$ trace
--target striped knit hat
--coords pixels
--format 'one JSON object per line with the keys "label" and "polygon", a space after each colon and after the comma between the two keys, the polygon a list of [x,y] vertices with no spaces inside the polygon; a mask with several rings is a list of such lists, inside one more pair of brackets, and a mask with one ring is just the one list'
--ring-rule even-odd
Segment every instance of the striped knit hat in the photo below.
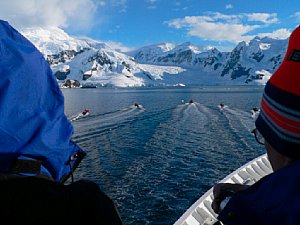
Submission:
{"label": "striped knit hat", "polygon": [[294,30],[290,37],[287,52],[283,61],[279,68],[276,71],[268,82],[265,87],[261,104],[261,112],[255,123],[258,130],[270,145],[283,155],[294,158],[300,159],[300,26]]}

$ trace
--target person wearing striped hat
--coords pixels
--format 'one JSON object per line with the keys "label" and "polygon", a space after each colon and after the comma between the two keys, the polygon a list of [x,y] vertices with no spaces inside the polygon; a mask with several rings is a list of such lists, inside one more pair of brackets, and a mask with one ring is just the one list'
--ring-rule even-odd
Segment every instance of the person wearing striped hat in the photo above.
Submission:
{"label": "person wearing striped hat", "polygon": [[220,204],[226,193],[234,193],[226,206],[220,213],[218,219],[227,225],[275,225],[279,224],[300,225],[300,26],[292,32],[290,37],[287,51],[282,63],[266,84],[261,102],[261,108],[259,116],[255,122],[256,128],[253,132],[258,142],[264,145],[270,162],[274,172],[263,178],[252,186],[247,186],[236,184],[217,184],[214,188],[214,200],[211,207],[218,213]]}

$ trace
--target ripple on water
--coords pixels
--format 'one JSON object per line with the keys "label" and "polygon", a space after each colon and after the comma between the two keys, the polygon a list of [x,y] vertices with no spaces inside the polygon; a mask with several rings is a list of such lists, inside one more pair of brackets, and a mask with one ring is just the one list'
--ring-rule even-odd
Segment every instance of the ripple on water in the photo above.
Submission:
{"label": "ripple on water", "polygon": [[[97,102],[116,101],[112,98],[120,98],[129,105],[137,99],[146,108],[143,112],[130,107],[123,107],[119,109],[115,104],[106,109],[98,108],[99,103],[93,102],[85,102],[91,110],[91,117],[73,122],[75,130],[74,140],[88,153],[76,174],[78,178],[88,178],[97,182],[103,191],[114,199],[125,224],[172,224],[179,218],[181,214],[216,182],[235,169],[263,152],[259,149],[249,132],[254,121],[250,114],[248,108],[258,105],[260,93],[254,93],[252,98],[248,98],[251,93],[214,93],[208,94],[200,92],[182,92],[166,93],[169,101],[165,102],[166,96],[161,92],[155,93],[146,91],[140,92],[131,91],[125,98],[121,95],[97,95]],[[182,104],[180,99],[190,99],[191,93],[195,102],[191,104]],[[217,106],[221,102],[226,102],[227,108],[221,112]],[[247,101],[242,98],[247,95]],[[71,115],[77,113],[72,111]],[[87,94],[97,94],[97,92]]]}

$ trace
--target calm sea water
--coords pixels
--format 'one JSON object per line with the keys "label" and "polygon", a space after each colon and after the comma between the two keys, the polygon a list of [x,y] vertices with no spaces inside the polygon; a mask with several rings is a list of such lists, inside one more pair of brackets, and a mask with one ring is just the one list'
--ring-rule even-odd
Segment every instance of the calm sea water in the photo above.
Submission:
{"label": "calm sea water", "polygon": [[[214,184],[223,177],[248,161],[265,152],[256,142],[249,132],[254,128],[254,120],[250,111],[254,107],[259,105],[263,87],[248,87],[208,87],[133,89],[64,89],[65,103],[65,113],[70,118],[80,112],[86,107],[91,111],[89,116],[73,122],[75,132],[73,138],[88,154],[75,174],[75,179],[88,178],[98,183],[101,189],[115,201],[125,225],[130,224],[157,224],[166,225],[173,224],[185,211],[192,204]],[[137,102],[143,106],[142,110],[133,107],[133,102]],[[221,102],[227,106],[222,112],[218,106]],[[194,104],[186,103],[193,98]]]}

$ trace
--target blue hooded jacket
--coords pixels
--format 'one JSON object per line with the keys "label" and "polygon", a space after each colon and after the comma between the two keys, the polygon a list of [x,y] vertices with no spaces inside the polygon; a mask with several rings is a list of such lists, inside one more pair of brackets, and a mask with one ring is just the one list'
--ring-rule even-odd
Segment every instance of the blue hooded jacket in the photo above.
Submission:
{"label": "blue hooded jacket", "polygon": [[56,181],[62,181],[68,176],[78,164],[85,153],[74,143],[70,139],[73,133],[73,127],[64,114],[64,99],[56,80],[52,72],[48,63],[34,45],[14,29],[7,22],[0,20],[0,174],[9,173],[32,174],[31,170],[39,170],[38,174],[43,174],[51,176]]}

